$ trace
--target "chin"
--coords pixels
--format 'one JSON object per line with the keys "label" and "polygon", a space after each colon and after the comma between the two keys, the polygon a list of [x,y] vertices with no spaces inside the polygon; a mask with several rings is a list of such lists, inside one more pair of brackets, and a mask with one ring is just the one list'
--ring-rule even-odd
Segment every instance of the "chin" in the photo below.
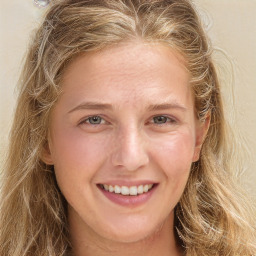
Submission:
{"label": "chin", "polygon": [[141,233],[135,232],[134,233],[128,234],[118,234],[120,235],[114,234],[109,234],[108,237],[105,237],[109,240],[111,240],[115,242],[122,243],[134,243],[147,239],[151,234],[140,232]]}
{"label": "chin", "polygon": [[116,225],[114,228],[106,229],[109,231],[103,233],[106,239],[122,243],[134,243],[147,239],[151,237],[155,234],[161,229],[162,225],[154,226],[151,225],[146,223],[143,225],[134,223],[133,225],[126,225],[122,228],[121,229],[120,225],[118,229]]}

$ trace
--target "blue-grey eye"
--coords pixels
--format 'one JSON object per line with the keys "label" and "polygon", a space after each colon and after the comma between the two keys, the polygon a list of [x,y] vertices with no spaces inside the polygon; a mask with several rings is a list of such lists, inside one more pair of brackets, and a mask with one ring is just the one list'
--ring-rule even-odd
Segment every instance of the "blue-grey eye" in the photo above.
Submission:
{"label": "blue-grey eye", "polygon": [[157,124],[163,124],[167,122],[169,118],[164,116],[157,116],[153,118],[154,123]]}
{"label": "blue-grey eye", "polygon": [[91,116],[93,117],[89,117],[87,120],[87,122],[89,122],[91,124],[100,124],[102,122],[102,118],[99,116]]}

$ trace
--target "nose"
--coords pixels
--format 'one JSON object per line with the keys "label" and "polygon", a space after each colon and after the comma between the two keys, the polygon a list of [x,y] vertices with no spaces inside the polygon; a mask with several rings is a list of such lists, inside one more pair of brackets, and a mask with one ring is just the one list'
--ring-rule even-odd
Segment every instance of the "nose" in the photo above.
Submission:
{"label": "nose", "polygon": [[138,128],[134,127],[132,128],[126,127],[123,131],[119,130],[119,134],[116,138],[116,146],[112,154],[112,163],[114,166],[123,167],[123,169],[130,171],[135,171],[144,166],[149,162],[149,157],[147,153],[147,147],[146,142]]}

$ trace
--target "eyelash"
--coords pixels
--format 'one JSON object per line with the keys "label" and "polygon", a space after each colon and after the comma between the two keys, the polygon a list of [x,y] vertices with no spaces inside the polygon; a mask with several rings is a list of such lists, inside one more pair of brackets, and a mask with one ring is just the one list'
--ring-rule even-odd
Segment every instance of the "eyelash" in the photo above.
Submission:
{"label": "eyelash", "polygon": [[[100,116],[96,115],[92,116],[90,116],[88,117],[79,124],[83,124],[94,125],[94,126],[102,124],[101,121],[105,121],[104,122],[103,124],[108,123],[104,120],[105,119]],[[93,119],[94,118],[99,118],[100,119],[100,123],[94,123],[94,124],[89,121]]]}
{"label": "eyelash", "polygon": [[[152,117],[149,123],[157,126],[161,126],[171,124],[175,124],[178,122],[175,119],[164,115],[159,115]],[[84,124],[96,126],[99,125],[106,124],[107,122],[105,119],[98,115],[93,115],[95,116],[90,116],[86,118],[86,119],[79,123],[80,124]],[[100,119],[100,123],[93,123],[89,122],[94,118],[96,118]],[[162,119],[163,123],[157,123],[156,122],[157,118],[158,118]],[[157,120],[159,121],[161,122],[161,120]],[[103,120],[103,124],[102,122]]]}
{"label": "eyelash", "polygon": [[[162,115],[157,115],[159,116],[154,116],[152,119],[154,120],[149,122],[152,123],[155,125],[160,126],[174,124],[178,122],[175,119],[168,116]],[[159,118],[163,120],[164,122],[162,123],[156,123],[157,118]],[[161,120],[159,121],[161,122]]]}

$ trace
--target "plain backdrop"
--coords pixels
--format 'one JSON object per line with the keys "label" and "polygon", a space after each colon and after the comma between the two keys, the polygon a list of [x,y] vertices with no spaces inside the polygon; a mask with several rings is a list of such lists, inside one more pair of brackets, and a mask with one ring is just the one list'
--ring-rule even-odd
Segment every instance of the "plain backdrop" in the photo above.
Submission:
{"label": "plain backdrop", "polygon": [[[237,129],[242,137],[241,144],[246,152],[249,156],[246,160],[244,166],[243,180],[245,188],[253,197],[256,200],[256,109],[256,0],[195,0],[194,2],[198,8],[214,47],[216,50],[215,57],[222,72],[221,78],[223,82],[223,91],[225,94],[225,104],[231,125]],[[0,168],[5,155],[8,138],[8,132],[10,128],[16,96],[15,88],[20,71],[23,57],[26,51],[32,30],[37,27],[46,8],[39,8],[34,4],[33,0],[1,0],[0,7]]]}

